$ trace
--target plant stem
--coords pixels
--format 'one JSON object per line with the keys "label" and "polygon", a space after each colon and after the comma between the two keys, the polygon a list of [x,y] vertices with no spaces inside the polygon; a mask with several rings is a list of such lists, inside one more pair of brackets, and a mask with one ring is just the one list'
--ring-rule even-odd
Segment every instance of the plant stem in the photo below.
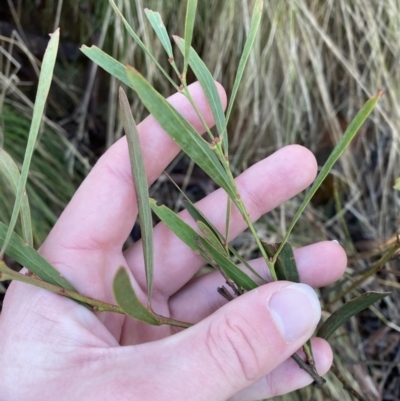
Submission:
{"label": "plant stem", "polygon": [[[4,261],[0,261],[0,281],[14,280],[39,287],[47,290],[62,296],[64,296],[79,302],[90,308],[94,312],[112,312],[126,315],[125,312],[117,305],[111,304],[88,297],[73,291],[62,288],[46,282],[33,276],[22,274],[14,271],[5,264]],[[192,326],[192,324],[180,321],[159,315],[155,314],[161,323],[161,324],[165,324],[178,327],[185,328]]]}
{"label": "plant stem", "polygon": [[188,89],[187,85],[186,78],[181,75],[182,91],[182,92],[187,98],[194,109],[201,122],[206,130],[207,134],[212,141],[214,138],[213,134],[211,133],[210,129],[207,124],[196,105]]}
{"label": "plant stem", "polygon": [[229,162],[223,153],[222,148],[221,142],[217,142],[216,145],[215,150],[218,157],[226,171],[230,180],[231,184],[235,194],[235,199],[232,199],[237,207],[249,228],[251,232],[270,271],[273,280],[276,281],[278,280],[275,270],[275,262],[270,260],[258,236],[253,224],[241,198],[240,194],[238,190],[233,176],[229,166]]}
{"label": "plant stem", "polygon": [[298,365],[301,369],[305,370],[314,380],[314,384],[317,388],[325,384],[326,382],[317,372],[315,366],[310,365],[306,362],[302,360],[300,356],[297,354],[293,354],[291,357]]}
{"label": "plant stem", "polygon": [[192,326],[194,325],[191,323],[184,322],[173,319],[159,315],[153,312],[152,312],[159,320],[161,323],[162,324],[183,328],[188,328]]}
{"label": "plant stem", "polygon": [[12,270],[2,261],[0,263],[0,281],[10,280],[14,280],[33,285],[72,299],[85,304],[90,307],[96,312],[100,312],[109,311],[117,313],[124,314],[123,310],[119,306],[110,304],[91,298],[70,290],[68,290],[46,282],[36,277],[19,273]]}

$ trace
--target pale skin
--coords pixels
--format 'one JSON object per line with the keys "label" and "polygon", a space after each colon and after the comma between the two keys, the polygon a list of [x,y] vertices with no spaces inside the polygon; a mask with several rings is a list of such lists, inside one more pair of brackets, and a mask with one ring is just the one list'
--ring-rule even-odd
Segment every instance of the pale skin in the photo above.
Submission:
{"label": "pale skin", "polygon": [[[305,286],[296,287],[285,281],[266,284],[228,303],[216,290],[224,281],[218,272],[196,279],[191,279],[204,262],[163,225],[159,224],[154,230],[155,262],[153,308],[158,314],[197,324],[184,331],[169,326],[153,327],[113,313],[95,314],[71,300],[35,287],[20,283],[13,283],[7,292],[0,321],[0,399],[8,401],[133,400],[212,400],[257,400],[289,392],[311,383],[312,379],[290,358],[314,332],[320,312]],[[119,267],[125,266],[142,301],[146,302],[146,280],[140,241],[122,253],[122,248],[137,217],[137,210],[126,141],[123,137],[101,158],[77,192],[40,249],[41,254],[48,260],[83,294],[113,304],[112,280]],[[317,169],[314,156],[305,148],[294,145],[284,148],[253,166],[239,176],[236,181],[243,200],[253,221],[303,190],[314,181]],[[337,243],[324,241],[296,250],[295,254],[302,282],[315,288],[328,285],[341,277],[346,265],[346,254]],[[150,115],[138,126],[149,185],[153,183],[180,150]],[[220,231],[224,233],[226,194],[218,189],[198,203],[198,207]],[[312,343],[318,371],[322,375],[328,371],[332,361],[331,349],[323,339],[314,339]],[[169,100],[200,132],[204,131],[193,109],[182,94],[175,94]],[[198,83],[189,88],[208,125],[214,125],[211,111]],[[233,210],[230,231],[230,240],[247,228],[238,211]],[[277,323],[276,312],[286,308],[289,314],[293,312],[290,329]],[[265,277],[269,277],[264,262],[260,259],[249,262]],[[180,215],[195,228],[194,221],[184,212]],[[227,104],[224,90],[219,86],[222,103]]]}

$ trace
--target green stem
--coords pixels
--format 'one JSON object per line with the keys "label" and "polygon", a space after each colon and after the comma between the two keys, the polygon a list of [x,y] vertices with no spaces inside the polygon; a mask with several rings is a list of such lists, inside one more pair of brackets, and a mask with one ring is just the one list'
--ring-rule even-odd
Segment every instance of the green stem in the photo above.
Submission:
{"label": "green stem", "polygon": [[187,98],[194,109],[196,113],[204,127],[210,139],[213,140],[214,138],[213,134],[211,133],[210,129],[207,124],[197,107],[188,89],[187,85],[186,78],[181,75],[182,91],[182,92]]}
{"label": "green stem", "polygon": [[235,181],[229,166],[229,162],[224,155],[222,148],[221,142],[217,142],[216,145],[215,150],[218,157],[226,171],[230,180],[231,184],[235,194],[235,199],[232,199],[237,207],[249,228],[251,232],[270,271],[273,280],[276,281],[278,280],[275,269],[275,261],[271,261],[268,256],[259,238],[252,222],[238,191]]}

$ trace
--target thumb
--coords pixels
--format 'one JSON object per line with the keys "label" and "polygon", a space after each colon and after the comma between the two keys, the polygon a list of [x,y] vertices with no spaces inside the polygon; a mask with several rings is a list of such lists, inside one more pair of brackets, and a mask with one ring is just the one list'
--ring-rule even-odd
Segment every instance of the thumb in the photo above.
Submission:
{"label": "thumb", "polygon": [[316,294],[312,288],[304,284],[295,284],[281,281],[265,285],[243,295],[221,308],[202,322],[170,338],[172,349],[168,354],[173,356],[175,366],[180,368],[170,370],[170,383],[179,383],[179,399],[204,400],[225,400],[267,375],[299,349],[312,335],[320,319],[321,313],[320,305]]}

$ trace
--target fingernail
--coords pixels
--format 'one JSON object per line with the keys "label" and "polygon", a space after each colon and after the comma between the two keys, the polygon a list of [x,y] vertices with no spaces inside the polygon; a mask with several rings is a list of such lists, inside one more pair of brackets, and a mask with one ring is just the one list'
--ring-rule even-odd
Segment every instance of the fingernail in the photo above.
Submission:
{"label": "fingernail", "polygon": [[269,302],[269,307],[273,318],[277,326],[288,344],[307,334],[314,330],[320,319],[321,315],[321,307],[317,296],[314,290],[309,286],[305,284],[296,284],[290,285],[272,296]]}
{"label": "fingernail", "polygon": [[339,244],[339,241],[337,240],[333,240],[330,242],[334,242],[338,244]]}

